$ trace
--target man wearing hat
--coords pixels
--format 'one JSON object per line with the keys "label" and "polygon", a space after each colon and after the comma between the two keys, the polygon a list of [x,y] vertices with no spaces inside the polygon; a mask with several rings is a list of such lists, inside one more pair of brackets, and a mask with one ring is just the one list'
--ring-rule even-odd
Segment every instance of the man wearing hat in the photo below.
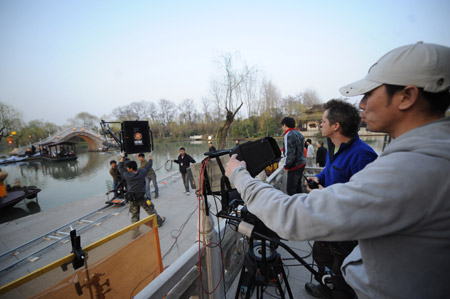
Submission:
{"label": "man wearing hat", "polygon": [[226,173],[246,203],[249,210],[283,238],[291,240],[359,240],[359,244],[344,261],[341,269],[345,280],[354,290],[358,298],[446,298],[450,292],[450,287],[448,271],[450,267],[450,175],[450,118],[444,115],[450,105],[450,47],[420,42],[392,50],[378,60],[370,69],[365,78],[339,89],[344,96],[364,95],[360,103],[361,117],[370,131],[385,132],[395,139],[377,159],[352,177],[349,182],[330,186],[321,190],[314,190],[308,194],[297,194],[289,196],[251,177],[245,168],[245,162],[236,160],[236,156],[231,157],[226,167]]}

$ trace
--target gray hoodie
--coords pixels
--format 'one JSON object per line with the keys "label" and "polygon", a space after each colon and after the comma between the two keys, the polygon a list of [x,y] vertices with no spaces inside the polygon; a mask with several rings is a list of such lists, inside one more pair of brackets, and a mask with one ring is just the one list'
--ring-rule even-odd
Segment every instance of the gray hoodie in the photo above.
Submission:
{"label": "gray hoodie", "polygon": [[355,291],[359,298],[446,298],[450,292],[450,118],[445,118],[414,129],[400,136],[387,147],[380,157],[352,177],[347,184],[335,184],[323,190],[315,190],[308,194],[298,194],[289,196],[258,180],[252,178],[244,168],[237,168],[231,176],[231,180],[247,204],[249,210],[283,238],[291,240],[323,240],[327,241],[350,240],[359,240],[359,244],[343,263],[342,270],[345,280]]}

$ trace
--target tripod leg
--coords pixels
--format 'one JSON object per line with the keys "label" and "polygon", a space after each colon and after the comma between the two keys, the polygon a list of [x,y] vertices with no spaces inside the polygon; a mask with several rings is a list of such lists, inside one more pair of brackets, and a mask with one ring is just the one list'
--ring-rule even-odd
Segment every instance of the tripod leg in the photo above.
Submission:
{"label": "tripod leg", "polygon": [[279,278],[278,277],[276,281],[277,283],[277,287],[280,293],[281,298],[284,299],[285,297],[285,295],[282,288],[281,282]]}
{"label": "tripod leg", "polygon": [[255,287],[255,281],[254,272],[253,274],[244,266],[243,266],[239,280],[238,286],[236,290],[235,299],[237,299],[241,298],[241,295],[244,294],[246,299],[249,299],[251,296]]}
{"label": "tripod leg", "polygon": [[238,285],[236,290],[235,299],[239,299],[240,297],[242,285],[242,283],[245,273],[245,268],[243,265],[241,272]]}
{"label": "tripod leg", "polygon": [[[282,265],[281,268],[281,274],[283,275],[283,279],[286,286],[287,292],[288,290],[289,297],[293,299],[294,297],[291,290],[286,274],[284,270],[284,265]],[[283,293],[281,289],[281,282],[280,285],[280,292]]]}

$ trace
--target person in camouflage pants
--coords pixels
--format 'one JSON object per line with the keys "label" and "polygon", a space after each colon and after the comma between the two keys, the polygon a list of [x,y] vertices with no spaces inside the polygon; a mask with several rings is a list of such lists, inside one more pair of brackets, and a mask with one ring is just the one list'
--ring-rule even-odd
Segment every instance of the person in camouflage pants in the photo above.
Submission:
{"label": "person in camouflage pants", "polygon": [[126,197],[129,202],[130,206],[129,210],[132,215],[131,222],[134,223],[140,220],[140,206],[150,215],[155,214],[157,215],[157,223],[159,227],[166,221],[165,217],[159,216],[153,204],[146,196],[145,187],[145,178],[150,168],[150,164],[148,164],[144,167],[138,170],[137,167],[137,163],[134,161],[128,161],[126,164],[126,169],[125,171],[124,158],[121,158],[119,165],[119,170],[127,184],[127,192]]}
{"label": "person in camouflage pants", "polygon": [[[153,203],[148,199],[144,197],[145,198],[137,199],[139,198],[129,200],[130,208],[129,206],[129,211],[132,215],[131,222],[134,223],[140,220],[140,207],[142,207],[149,215],[156,214],[157,216],[157,220],[158,226],[161,226],[163,222],[164,222],[162,217],[159,216],[157,212]],[[129,194],[127,197],[131,197]]]}

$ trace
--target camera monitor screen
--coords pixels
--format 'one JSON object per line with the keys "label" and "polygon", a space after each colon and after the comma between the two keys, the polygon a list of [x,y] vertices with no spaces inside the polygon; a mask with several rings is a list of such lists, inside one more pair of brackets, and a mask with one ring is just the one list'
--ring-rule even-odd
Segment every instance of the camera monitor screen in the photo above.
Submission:
{"label": "camera monitor screen", "polygon": [[123,143],[124,149],[127,154],[131,154],[145,152],[151,152],[152,148],[151,144],[150,131],[148,121],[123,121],[122,125]]}
{"label": "camera monitor screen", "polygon": [[242,160],[246,161],[247,169],[251,175],[254,177],[271,164],[276,161],[281,157],[281,152],[279,147],[275,140],[271,137],[267,137],[262,139],[250,142],[245,143],[238,146],[234,152],[238,154],[238,160]]}

